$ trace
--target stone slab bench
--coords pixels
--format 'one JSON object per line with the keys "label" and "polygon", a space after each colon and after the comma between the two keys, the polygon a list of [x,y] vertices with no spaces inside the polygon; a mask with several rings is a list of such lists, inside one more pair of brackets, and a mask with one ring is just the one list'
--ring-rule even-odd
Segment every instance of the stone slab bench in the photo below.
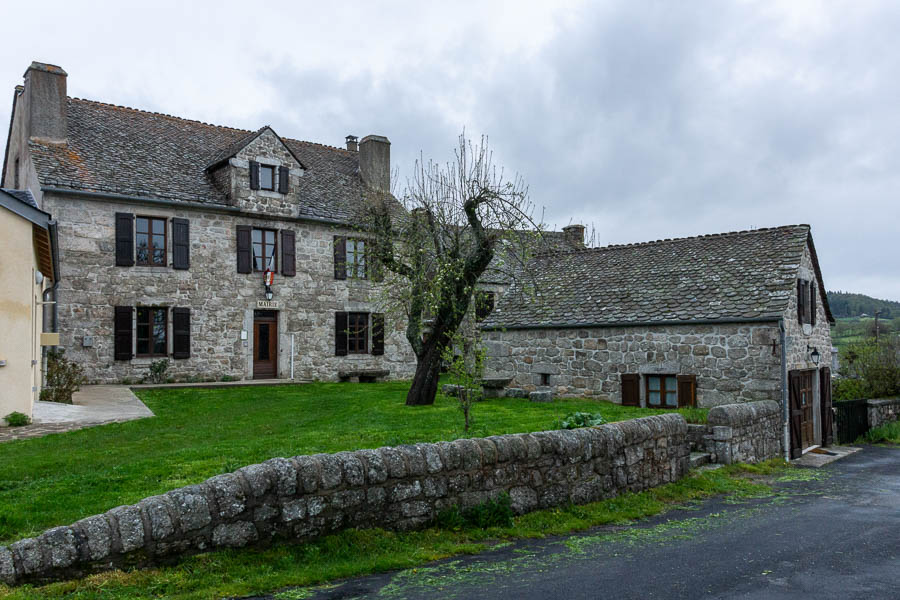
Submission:
{"label": "stone slab bench", "polygon": [[491,377],[481,379],[481,384],[485,398],[496,398],[503,397],[507,394],[505,389],[507,385],[512,382],[513,378],[511,377]]}
{"label": "stone slab bench", "polygon": [[377,381],[378,379],[386,377],[390,374],[390,370],[374,369],[362,369],[358,370],[342,370],[338,371],[338,378],[342,381],[348,381],[353,378],[357,378],[360,383],[372,383]]}

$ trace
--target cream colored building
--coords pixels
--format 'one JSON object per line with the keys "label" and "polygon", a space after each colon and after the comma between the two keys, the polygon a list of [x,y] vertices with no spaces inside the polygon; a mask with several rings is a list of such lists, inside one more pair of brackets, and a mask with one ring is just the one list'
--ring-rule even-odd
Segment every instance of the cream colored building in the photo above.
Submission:
{"label": "cream colored building", "polygon": [[43,295],[59,278],[56,258],[56,225],[50,215],[40,210],[30,192],[0,189],[0,419],[15,411],[30,416],[41,389],[42,345],[58,345],[58,334],[43,334]]}

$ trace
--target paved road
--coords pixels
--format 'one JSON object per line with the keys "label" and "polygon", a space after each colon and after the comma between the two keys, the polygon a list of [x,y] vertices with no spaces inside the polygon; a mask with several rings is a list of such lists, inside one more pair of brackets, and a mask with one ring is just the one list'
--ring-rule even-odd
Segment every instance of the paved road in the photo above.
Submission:
{"label": "paved road", "polygon": [[529,600],[556,598],[572,599],[629,598],[752,599],[851,599],[900,598],[900,449],[867,446],[864,450],[818,470],[803,470],[789,481],[776,482],[776,495],[737,503],[716,499],[690,510],[678,510],[629,528],[605,528],[567,537],[518,543],[477,556],[439,562],[424,568],[353,579],[303,596],[318,599],[388,598],[403,599],[474,598]]}

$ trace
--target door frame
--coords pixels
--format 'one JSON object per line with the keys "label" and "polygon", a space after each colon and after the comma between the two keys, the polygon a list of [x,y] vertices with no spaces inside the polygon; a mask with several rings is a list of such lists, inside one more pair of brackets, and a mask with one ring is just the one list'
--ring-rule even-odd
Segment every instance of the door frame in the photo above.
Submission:
{"label": "door frame", "polygon": [[[798,458],[805,452],[823,443],[822,432],[821,399],[820,373],[818,368],[791,370],[788,374],[789,430],[790,452],[791,459]],[[800,378],[809,377],[810,406],[808,408],[811,422],[812,432],[811,438],[806,440],[806,445],[803,444],[803,414],[804,408],[799,404]]]}
{"label": "door frame", "polygon": [[[251,350],[251,375],[252,379],[277,379],[279,372],[279,359],[278,326],[279,320],[278,315],[278,311],[272,310],[264,310],[256,309],[253,311],[252,332],[253,336]],[[273,372],[271,377],[259,375],[257,375],[256,363],[257,323],[268,323],[272,325],[270,333],[270,346],[272,353]]]}

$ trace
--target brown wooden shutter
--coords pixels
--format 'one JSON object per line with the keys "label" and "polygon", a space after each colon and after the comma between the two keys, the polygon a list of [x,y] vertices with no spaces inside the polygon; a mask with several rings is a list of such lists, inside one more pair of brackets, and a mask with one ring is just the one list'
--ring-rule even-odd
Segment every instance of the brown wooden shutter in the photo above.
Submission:
{"label": "brown wooden shutter", "polygon": [[804,306],[805,304],[803,280],[797,279],[797,305],[798,323],[802,325],[804,322]]}
{"label": "brown wooden shutter", "polygon": [[296,275],[295,256],[295,235],[293,230],[281,230],[281,269],[282,275],[292,277]]}
{"label": "brown wooden shutter", "polygon": [[335,356],[346,356],[348,353],[348,312],[335,312]]}
{"label": "brown wooden shutter", "polygon": [[334,236],[334,273],[335,279],[343,280],[347,278],[346,267],[346,237],[340,236]]}
{"label": "brown wooden shutter", "polygon": [[640,406],[639,375],[635,374],[621,374],[621,381],[622,405],[627,406]]}
{"label": "brown wooden shutter", "polygon": [[259,163],[255,161],[249,161],[250,183],[250,190],[259,190]]}
{"label": "brown wooden shutter", "polygon": [[133,344],[132,339],[132,318],[133,308],[126,306],[116,306],[114,310],[114,360],[131,360],[133,356],[132,351]]}
{"label": "brown wooden shutter", "polygon": [[372,313],[372,355],[384,355],[384,333],[385,323],[384,314],[380,313]]}
{"label": "brown wooden shutter", "polygon": [[172,222],[173,242],[173,269],[185,270],[189,269],[190,262],[189,257],[189,220],[180,218],[174,218]]}
{"label": "brown wooden shutter", "polygon": [[289,177],[290,173],[290,169],[286,166],[279,166],[279,192],[286,195],[289,191],[290,179]]}
{"label": "brown wooden shutter", "polygon": [[127,213],[115,213],[115,230],[116,266],[132,266],[135,264],[134,257],[134,215]]}
{"label": "brown wooden shutter", "polygon": [[813,327],[816,323],[816,291],[815,282],[811,281],[809,284],[809,289],[810,293],[809,296],[810,300],[808,309],[809,317],[809,321]]}
{"label": "brown wooden shutter", "polygon": [[829,367],[824,367],[820,372],[820,398],[823,445],[833,445],[833,420],[834,416],[832,398],[832,387],[831,372]]}
{"label": "brown wooden shutter", "polygon": [[799,458],[802,454],[802,443],[801,433],[803,410],[800,404],[801,398],[801,373],[793,371],[789,373],[789,392],[790,414],[790,455],[792,459]]}
{"label": "brown wooden shutter", "polygon": [[251,226],[238,225],[236,228],[237,236],[237,273],[252,273],[251,237]]}
{"label": "brown wooden shutter", "polygon": [[190,347],[191,343],[190,332],[190,308],[182,307],[176,307],[172,309],[173,321],[173,359],[186,359],[190,357]]}
{"label": "brown wooden shutter", "polygon": [[696,375],[677,375],[677,385],[678,407],[691,407],[696,406]]}

